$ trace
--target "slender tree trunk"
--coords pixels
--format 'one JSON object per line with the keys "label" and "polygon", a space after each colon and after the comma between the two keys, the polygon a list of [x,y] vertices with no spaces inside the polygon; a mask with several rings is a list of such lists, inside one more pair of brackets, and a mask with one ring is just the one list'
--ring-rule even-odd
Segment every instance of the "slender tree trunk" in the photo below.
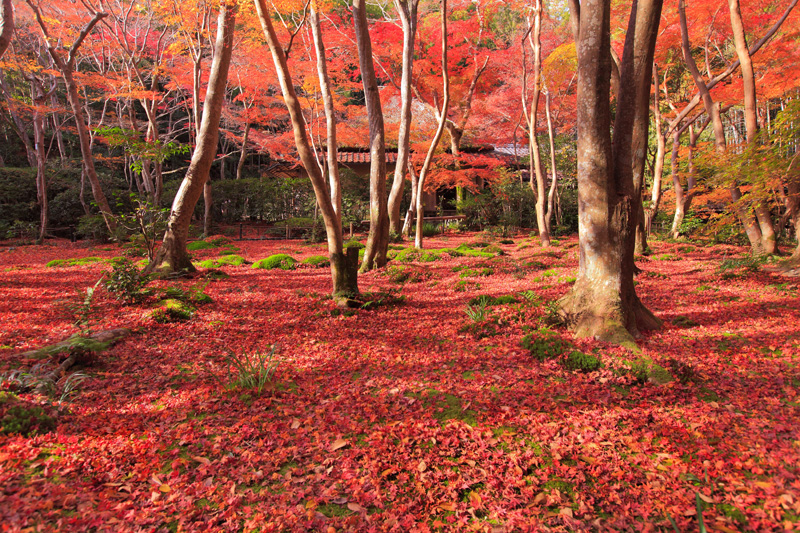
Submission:
{"label": "slender tree trunk", "polygon": [[412,93],[411,89],[415,40],[417,28],[417,18],[418,0],[395,0],[395,5],[400,16],[403,29],[402,75],[400,87],[401,93],[401,107],[398,137],[398,152],[393,181],[388,200],[389,224],[389,231],[391,236],[398,236],[402,233],[400,211],[405,185],[405,178],[410,152],[410,139],[412,112]]}
{"label": "slender tree trunk", "polygon": [[[715,141],[715,148],[720,157],[726,153],[726,143],[724,129],[718,104],[713,101],[708,87],[703,79],[691,53],[691,46],[689,41],[685,10],[685,0],[679,0],[679,15],[682,39],[682,46],[684,61],[694,80],[704,105],[706,112],[711,118]],[[742,195],[738,186],[733,184],[728,189],[734,204],[734,209],[744,227],[754,253],[763,253],[761,240],[762,236],[760,227],[748,211],[745,202],[741,201]]]}
{"label": "slender tree trunk", "polygon": [[251,126],[249,120],[245,125],[242,143],[242,147],[239,160],[237,165],[236,174],[236,179],[240,180],[242,177],[243,170],[247,156],[247,147],[249,132]]}
{"label": "slender tree trunk", "polygon": [[561,300],[562,313],[579,337],[593,336],[610,342],[631,346],[640,330],[658,328],[661,322],[640,303],[633,284],[634,264],[633,260],[634,236],[641,198],[641,180],[646,152],[647,123],[652,62],[662,2],[658,0],[633,1],[620,70],[620,92],[617,96],[617,111],[612,145],[609,101],[611,62],[609,24],[610,0],[584,0],[580,5],[578,52],[578,184],[580,261],[578,277],[570,293]]}
{"label": "slender tree trunk", "polygon": [[330,79],[327,68],[327,62],[319,17],[315,6],[312,1],[309,17],[317,58],[317,71],[319,79],[326,119],[326,152],[331,204],[336,215],[341,219],[341,208],[342,198],[338,158],[337,123]]}
{"label": "slender tree trunk", "polygon": [[419,249],[423,248],[424,199],[424,189],[426,177],[436,149],[442,136],[448,112],[450,95],[449,84],[449,75],[447,63],[447,0],[441,0],[442,57],[443,93],[443,101],[438,126],[422,166],[417,186],[416,203],[416,224],[415,247]]}
{"label": "slender tree trunk", "polygon": [[289,113],[298,154],[311,180],[325,225],[328,249],[330,259],[333,288],[333,294],[339,304],[346,304],[348,299],[358,294],[357,276],[358,262],[358,250],[352,246],[344,250],[340,215],[335,210],[331,200],[331,194],[317,163],[309,142],[300,103],[295,92],[283,49],[278,41],[265,0],[254,0],[258,16],[273,59],[284,99]]}
{"label": "slender tree trunk", "polygon": [[662,193],[663,170],[666,150],[666,136],[663,130],[660,107],[658,75],[654,64],[654,118],[657,149],[653,172],[653,184],[651,192],[651,202],[649,207],[645,211],[645,234],[648,235],[652,232],[652,224],[659,210]]}
{"label": "slender tree trunk", "polygon": [[31,81],[32,89],[33,117],[34,144],[36,155],[36,163],[37,175],[36,179],[37,191],[37,199],[40,210],[40,222],[39,235],[36,243],[41,245],[44,240],[46,235],[48,223],[48,204],[46,170],[46,151],[44,133],[44,118],[39,110],[39,106],[43,105],[45,96],[41,86],[37,87],[37,80]]}
{"label": "slender tree trunk", "polygon": [[557,170],[553,121],[551,115],[551,95],[549,91],[546,94],[545,108],[548,127],[548,134],[550,154],[550,173],[551,177],[550,186],[547,199],[547,209],[545,217],[545,224],[547,229],[548,237],[550,236],[552,219],[555,209],[555,203],[557,192],[558,179]]}
{"label": "slender tree trunk", "polygon": [[[116,227],[109,204],[102,190],[94,164],[90,136],[86,122],[77,84],[74,78],[74,72],[78,49],[97,23],[108,15],[105,13],[95,13],[91,21],[86,24],[67,53],[65,58],[62,51],[48,44],[48,52],[57,68],[60,72],[65,82],[68,100],[72,109],[79,138],[84,168],[91,187],[94,199],[103,217],[110,234],[114,235]],[[30,0],[26,1],[34,13],[38,24],[47,42],[51,41],[45,22],[38,7]]]}
{"label": "slender tree trunk", "polygon": [[[739,4],[739,0],[728,0],[732,28],[734,37],[735,47],[741,68],[744,92],[744,110],[747,140],[748,145],[757,142],[758,125],[757,110],[756,85],[752,61],[747,43]],[[761,248],[764,253],[771,254],[777,253],[777,238],[769,207],[762,201],[756,198],[754,206],[755,215],[759,225],[761,234]]]}
{"label": "slender tree trunk", "polygon": [[[535,209],[540,240],[542,247],[548,247],[550,243],[550,237],[546,220],[546,206],[547,202],[546,187],[546,179],[541,160],[540,150],[537,133],[538,121],[538,112],[541,93],[541,22],[542,8],[540,0],[535,0],[534,5],[532,31],[527,35],[534,56],[533,83],[533,92],[529,115],[527,118],[530,150],[530,175],[536,179],[531,179],[530,184],[532,190],[536,197]],[[523,90],[523,104],[527,99],[526,91]]]}
{"label": "slender tree trunk", "polygon": [[369,126],[370,146],[370,228],[361,269],[362,272],[386,266],[389,236],[389,223],[386,186],[386,168],[384,123],[378,86],[374,68],[371,43],[366,15],[366,7],[365,0],[353,0],[353,16],[362,82],[364,88]]}
{"label": "slender tree trunk", "polygon": [[151,271],[155,268],[167,272],[194,271],[186,246],[189,227],[194,209],[209,178],[210,169],[216,155],[219,135],[219,125],[233,46],[233,41],[237,3],[229,0],[221,0],[218,19],[215,51],[212,61],[200,128],[188,170],[174,199],[163,242],[156,256],[146,270]]}
{"label": "slender tree trunk", "polygon": [[417,201],[418,181],[417,173],[415,172],[413,164],[409,158],[407,165],[408,172],[411,178],[411,197],[409,206],[406,214],[402,231],[406,238],[410,238],[412,225],[414,225],[415,221]]}

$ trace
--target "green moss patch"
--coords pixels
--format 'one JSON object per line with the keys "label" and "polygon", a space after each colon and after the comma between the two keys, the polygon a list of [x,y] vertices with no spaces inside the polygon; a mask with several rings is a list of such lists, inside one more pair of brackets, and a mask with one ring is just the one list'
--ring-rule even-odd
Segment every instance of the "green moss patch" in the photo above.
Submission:
{"label": "green moss patch", "polygon": [[191,319],[194,315],[196,311],[194,307],[180,300],[171,298],[160,301],[156,309],[150,313],[150,317],[157,323],[172,323],[184,321]]}
{"label": "green moss patch", "polygon": [[24,436],[52,431],[56,426],[56,419],[48,414],[41,406],[25,401],[13,394],[5,392],[0,392],[0,434],[19,434]]}
{"label": "green moss patch", "polygon": [[292,257],[287,254],[276,254],[255,262],[252,267],[255,269],[265,269],[269,270],[273,269],[292,270],[296,267],[297,261]]}
{"label": "green moss patch", "polygon": [[546,328],[542,328],[534,332],[530,333],[524,336],[521,341],[522,347],[530,352],[531,356],[540,361],[557,358],[570,349],[571,345],[564,341],[554,332]]}
{"label": "green moss patch", "polygon": [[67,267],[74,266],[79,266],[106,261],[105,259],[98,257],[90,256],[90,257],[62,259],[53,260],[47,263],[46,266],[48,268]]}
{"label": "green moss patch", "polygon": [[330,266],[330,261],[328,257],[323,255],[315,255],[305,258],[300,262],[305,265],[317,268],[322,268]]}
{"label": "green moss patch", "polygon": [[235,254],[231,254],[229,255],[224,255],[216,259],[209,259],[195,264],[195,267],[207,269],[215,269],[224,266],[240,266],[246,262],[244,258]]}

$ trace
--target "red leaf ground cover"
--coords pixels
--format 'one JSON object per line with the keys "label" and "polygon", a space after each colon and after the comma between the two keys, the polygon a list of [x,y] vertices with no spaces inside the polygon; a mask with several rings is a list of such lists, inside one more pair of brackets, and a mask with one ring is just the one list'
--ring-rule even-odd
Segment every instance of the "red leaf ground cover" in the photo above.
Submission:
{"label": "red leaf ground cover", "polygon": [[[698,530],[696,498],[700,495],[706,527],[720,531],[763,531],[799,529],[800,399],[800,306],[797,280],[766,272],[744,272],[723,280],[718,270],[721,260],[743,254],[744,248],[653,242],[654,255],[639,262],[638,293],[666,326],[640,340],[641,355],[590,340],[575,341],[562,329],[556,334],[583,352],[600,355],[605,366],[590,373],[571,372],[555,361],[537,361],[519,343],[525,332],[539,328],[549,302],[566,292],[577,265],[577,241],[572,237],[547,250],[520,236],[497,258],[456,257],[410,266],[423,274],[401,285],[381,270],[359,277],[362,291],[399,289],[406,302],[347,315],[333,312],[328,269],[256,270],[246,265],[221,267],[231,278],[210,282],[204,291],[214,299],[187,322],[160,324],[149,318],[153,302],[124,306],[104,291],[98,291],[95,330],[129,326],[135,333],[80,369],[91,376],[62,407],[56,430],[32,436],[0,435],[0,530],[54,531],[671,531],[670,516],[682,531]],[[14,354],[63,339],[76,331],[62,305],[79,289],[93,285],[108,267],[106,262],[46,269],[48,260],[87,256],[112,257],[121,254],[117,246],[93,247],[61,243],[45,246],[2,247],[0,254],[0,372],[30,364]],[[261,395],[228,387],[227,355],[262,351],[278,343],[275,385]],[[496,334],[479,339],[465,328],[467,303],[477,295],[506,295],[533,290],[521,302],[491,308]],[[324,252],[323,247],[294,241],[272,242],[235,242],[249,262],[282,252],[299,259]],[[623,361],[646,357],[682,378],[662,386],[634,379]],[[430,248],[453,248],[476,235],[450,235],[428,240]],[[201,279],[152,283],[193,288]],[[196,251],[197,259],[218,257],[218,250]]]}

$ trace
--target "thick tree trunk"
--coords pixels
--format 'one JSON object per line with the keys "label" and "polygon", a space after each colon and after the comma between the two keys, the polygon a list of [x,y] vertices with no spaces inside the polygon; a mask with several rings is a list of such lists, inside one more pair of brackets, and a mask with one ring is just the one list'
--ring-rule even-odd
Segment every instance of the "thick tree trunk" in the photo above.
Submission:
{"label": "thick tree trunk", "polygon": [[417,185],[416,202],[416,224],[415,247],[419,249],[423,248],[424,201],[424,191],[425,181],[436,149],[442,136],[447,118],[450,97],[449,82],[449,75],[447,63],[447,0],[441,0],[442,57],[443,93],[443,101],[437,129],[432,140],[422,167]]}
{"label": "thick tree trunk", "polygon": [[353,15],[361,75],[365,96],[369,126],[370,148],[370,228],[361,269],[362,273],[386,265],[389,240],[389,222],[386,183],[385,132],[378,85],[373,62],[372,48],[366,14],[365,0],[353,0]]}
{"label": "thick tree trunk", "polygon": [[390,235],[399,236],[402,232],[400,212],[401,204],[405,187],[405,178],[410,152],[410,139],[412,112],[412,93],[411,89],[415,40],[417,28],[417,18],[418,0],[395,0],[395,5],[400,16],[403,29],[402,75],[400,87],[401,93],[401,107],[398,137],[398,152],[393,181],[388,200],[389,226]]}
{"label": "thick tree trunk", "polygon": [[213,195],[212,180],[210,174],[203,188],[204,209],[203,228],[203,233],[206,238],[212,234],[213,218]]}
{"label": "thick tree trunk", "polygon": [[196,205],[209,178],[210,169],[216,155],[219,135],[219,125],[232,52],[237,3],[224,0],[220,4],[220,9],[218,18],[215,51],[212,61],[199,133],[188,170],[174,199],[162,245],[147,270],[157,269],[166,272],[194,271],[186,246],[190,222]]}
{"label": "thick tree trunk", "polygon": [[12,0],[3,0],[0,3],[0,57],[1,59],[10,44],[15,29],[13,4]]}
{"label": "thick tree trunk", "polygon": [[301,162],[309,175],[325,225],[333,286],[332,292],[338,303],[343,305],[350,298],[358,294],[357,271],[358,251],[354,248],[343,249],[343,239],[340,215],[335,210],[331,200],[330,189],[326,184],[310,145],[300,104],[295,92],[283,49],[278,41],[265,0],[254,0],[258,16],[274,62],[279,82],[292,125],[295,142]]}
{"label": "thick tree trunk", "polygon": [[614,131],[613,150],[610,135],[611,127],[609,98],[611,65],[609,24],[610,0],[584,0],[580,6],[578,53],[578,185],[580,258],[578,278],[571,291],[561,301],[562,314],[580,338],[588,336],[633,347],[633,339],[641,330],[660,327],[660,322],[640,301],[634,288],[633,233],[640,210],[636,204],[641,201],[641,180],[646,152],[647,122],[652,61],[661,9],[662,0],[641,0],[633,2],[620,71],[621,80]]}

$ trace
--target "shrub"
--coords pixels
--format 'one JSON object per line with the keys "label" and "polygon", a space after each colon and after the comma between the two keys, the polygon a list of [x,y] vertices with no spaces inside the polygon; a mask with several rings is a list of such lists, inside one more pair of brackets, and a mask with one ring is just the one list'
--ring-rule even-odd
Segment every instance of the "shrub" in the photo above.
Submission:
{"label": "shrub", "polygon": [[591,372],[599,369],[602,365],[600,359],[594,355],[584,353],[576,350],[569,353],[562,363],[567,369],[574,371]]}
{"label": "shrub", "polygon": [[427,222],[423,222],[422,229],[422,233],[424,237],[432,237],[438,234],[439,230],[438,226],[432,223]]}
{"label": "shrub", "polygon": [[276,254],[263,259],[256,261],[251,268],[258,269],[267,269],[269,270],[279,268],[283,270],[293,270],[297,262],[294,258],[286,254]]}
{"label": "shrub", "polygon": [[107,290],[114,295],[117,300],[127,303],[140,301],[145,295],[143,289],[148,281],[148,277],[141,275],[137,266],[130,259],[120,259],[113,262],[111,271],[107,271],[105,277],[104,285]]}
{"label": "shrub", "polygon": [[570,348],[569,344],[562,340],[552,331],[543,328],[535,332],[525,335],[522,339],[521,344],[523,348],[529,351],[531,356],[540,361],[551,359],[558,357]]}
{"label": "shrub", "polygon": [[306,265],[318,268],[322,268],[330,266],[330,261],[328,257],[323,255],[316,255],[305,258],[301,262]]}

